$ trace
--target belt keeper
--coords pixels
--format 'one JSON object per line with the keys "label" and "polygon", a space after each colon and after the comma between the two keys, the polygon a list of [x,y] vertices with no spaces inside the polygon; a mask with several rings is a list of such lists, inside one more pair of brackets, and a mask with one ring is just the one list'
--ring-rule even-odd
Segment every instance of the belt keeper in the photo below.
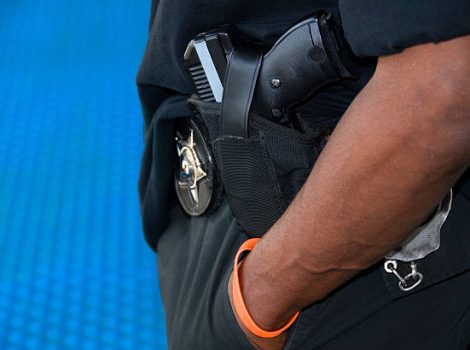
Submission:
{"label": "belt keeper", "polygon": [[244,242],[240,247],[236,255],[234,262],[234,266],[232,282],[232,288],[233,306],[234,312],[238,317],[243,326],[256,336],[262,338],[274,338],[286,331],[296,320],[301,312],[295,313],[291,319],[280,329],[273,331],[267,331],[259,327],[253,320],[248,311],[244,302],[240,286],[238,270],[240,257],[243,252],[252,251],[255,246],[261,238],[253,238]]}

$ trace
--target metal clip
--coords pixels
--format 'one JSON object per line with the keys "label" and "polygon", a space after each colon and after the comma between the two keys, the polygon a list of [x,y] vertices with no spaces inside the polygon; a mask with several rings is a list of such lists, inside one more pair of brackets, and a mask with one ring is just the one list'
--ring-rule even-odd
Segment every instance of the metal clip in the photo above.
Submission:
{"label": "metal clip", "polygon": [[401,276],[397,270],[397,265],[398,265],[396,260],[386,260],[384,264],[384,268],[387,273],[391,273],[395,275],[395,277],[399,280],[398,285],[401,290],[405,292],[411,291],[419,285],[420,285],[423,279],[423,274],[417,270],[417,264],[415,261],[411,261],[409,264],[411,272],[405,276]]}

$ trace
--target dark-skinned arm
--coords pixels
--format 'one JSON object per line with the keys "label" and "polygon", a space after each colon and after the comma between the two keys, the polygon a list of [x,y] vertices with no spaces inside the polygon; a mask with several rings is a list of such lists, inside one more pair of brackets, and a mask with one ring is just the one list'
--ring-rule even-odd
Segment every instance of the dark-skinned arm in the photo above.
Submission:
{"label": "dark-skinned arm", "polygon": [[[336,288],[362,270],[377,262],[388,252],[397,246],[418,226],[425,220],[470,163],[470,35],[437,44],[428,44],[411,47],[398,54],[379,58],[375,74],[349,107],[331,137],[303,187],[285,213],[244,260],[240,268],[242,293],[249,312],[256,323],[267,331],[279,328],[296,312],[325,297]],[[270,340],[259,339],[246,332],[251,341],[263,349],[281,349],[286,335]]]}

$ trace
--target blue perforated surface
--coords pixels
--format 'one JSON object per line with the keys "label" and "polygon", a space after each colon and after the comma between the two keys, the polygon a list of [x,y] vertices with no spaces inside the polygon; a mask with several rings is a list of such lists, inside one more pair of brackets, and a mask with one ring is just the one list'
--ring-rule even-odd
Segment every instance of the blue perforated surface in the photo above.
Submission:
{"label": "blue perforated surface", "polygon": [[134,83],[139,61],[144,48],[150,0],[95,1],[27,0],[2,0],[0,4],[0,349],[161,349],[166,347],[162,310],[156,277],[155,256],[144,243],[140,222],[137,194],[137,178],[142,148],[142,120]]}

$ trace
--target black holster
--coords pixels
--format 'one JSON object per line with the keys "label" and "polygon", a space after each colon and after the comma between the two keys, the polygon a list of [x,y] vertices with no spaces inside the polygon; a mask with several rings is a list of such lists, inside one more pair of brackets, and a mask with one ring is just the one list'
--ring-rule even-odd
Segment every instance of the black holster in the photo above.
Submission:
{"label": "black holster", "polygon": [[216,165],[219,178],[233,213],[245,232],[249,235],[254,237],[263,235],[277,220],[283,213],[305,181],[335,125],[336,121],[302,132],[269,120],[250,111],[248,121],[248,136],[223,135],[221,131],[221,105],[213,102],[205,102],[193,97],[188,100],[194,110],[196,118],[200,119],[206,127],[210,145]]}

